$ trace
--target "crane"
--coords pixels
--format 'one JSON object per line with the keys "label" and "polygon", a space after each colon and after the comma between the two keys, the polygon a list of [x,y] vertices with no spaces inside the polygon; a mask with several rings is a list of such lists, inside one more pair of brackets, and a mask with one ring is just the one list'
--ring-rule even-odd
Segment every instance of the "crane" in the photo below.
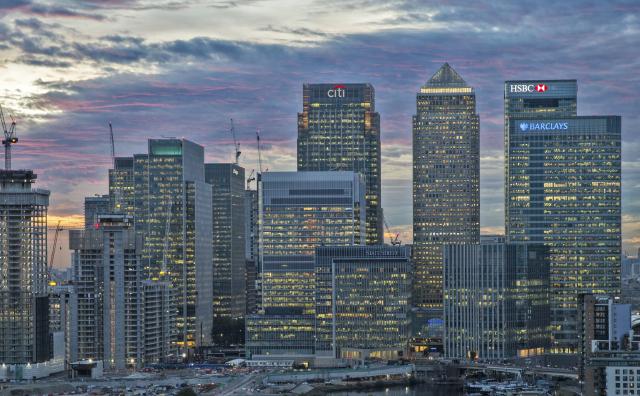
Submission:
{"label": "crane", "polygon": [[10,171],[11,167],[11,145],[18,143],[18,139],[15,131],[16,123],[13,117],[11,115],[11,123],[8,129],[5,120],[3,111],[0,105],[0,121],[4,134],[4,138],[1,143],[5,146],[5,169]]}
{"label": "crane", "polygon": [[234,143],[235,151],[235,163],[237,166],[239,158],[241,154],[240,147],[240,143],[237,142],[234,125],[233,120],[231,117],[230,122],[230,130],[232,134]]}
{"label": "crane", "polygon": [[61,224],[61,220],[59,220],[56,226],[55,231],[54,239],[50,258],[49,267],[49,271],[53,266],[56,251],[59,233],[62,229]]}
{"label": "crane", "polygon": [[262,172],[262,161],[261,156],[260,137],[260,131],[258,128],[256,131],[257,147],[258,155],[259,173],[261,176]]}
{"label": "crane", "polygon": [[387,233],[391,235],[390,238],[390,242],[392,246],[396,246],[401,245],[401,241],[399,239],[399,233],[396,233],[395,236],[393,236],[394,234],[391,232],[390,227],[385,217],[384,222],[384,223]]}
{"label": "crane", "polygon": [[111,150],[112,163],[114,170],[115,168],[115,146],[113,130],[111,121],[110,123],[109,121],[110,136]]}
{"label": "crane", "polygon": [[247,179],[247,189],[249,189],[249,186],[251,182],[256,180],[255,176],[254,178],[255,169],[252,169],[250,174],[248,178]]}

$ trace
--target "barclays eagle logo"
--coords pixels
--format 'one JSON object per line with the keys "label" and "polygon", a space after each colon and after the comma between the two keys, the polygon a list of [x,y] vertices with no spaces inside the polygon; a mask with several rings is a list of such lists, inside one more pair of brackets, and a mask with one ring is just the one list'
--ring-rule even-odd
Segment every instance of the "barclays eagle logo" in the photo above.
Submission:
{"label": "barclays eagle logo", "polygon": [[527,131],[529,128],[529,124],[524,122],[519,124],[521,131]]}

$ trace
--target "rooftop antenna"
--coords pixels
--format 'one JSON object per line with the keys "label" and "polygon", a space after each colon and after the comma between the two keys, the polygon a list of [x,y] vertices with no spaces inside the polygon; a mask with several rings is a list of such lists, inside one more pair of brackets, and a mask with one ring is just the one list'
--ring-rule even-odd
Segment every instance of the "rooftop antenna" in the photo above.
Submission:
{"label": "rooftop antenna", "polygon": [[16,123],[13,117],[10,116],[12,122],[11,123],[8,129],[5,120],[3,111],[0,105],[0,121],[4,135],[4,140],[2,140],[2,143],[5,147],[5,170],[11,170],[11,145],[18,143],[18,139],[15,132]]}

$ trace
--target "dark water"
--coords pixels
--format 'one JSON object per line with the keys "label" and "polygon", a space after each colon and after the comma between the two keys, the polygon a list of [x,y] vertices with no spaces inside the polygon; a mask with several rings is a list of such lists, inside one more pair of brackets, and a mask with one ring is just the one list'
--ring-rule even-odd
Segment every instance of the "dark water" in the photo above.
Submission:
{"label": "dark water", "polygon": [[444,386],[439,386],[424,384],[415,384],[417,385],[392,387],[382,389],[372,390],[350,391],[330,393],[329,396],[414,396],[423,395],[428,396],[463,395],[464,393],[460,390],[452,387]]}

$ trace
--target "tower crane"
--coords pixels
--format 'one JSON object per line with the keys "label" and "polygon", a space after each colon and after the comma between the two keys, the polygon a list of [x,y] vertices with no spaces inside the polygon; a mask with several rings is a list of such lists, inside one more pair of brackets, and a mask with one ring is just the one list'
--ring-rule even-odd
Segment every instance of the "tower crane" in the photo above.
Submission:
{"label": "tower crane", "polygon": [[262,163],[261,154],[260,135],[260,131],[258,128],[256,131],[257,146],[258,156],[259,171],[259,175],[263,174],[262,173]]}
{"label": "tower crane", "polygon": [[231,117],[230,122],[230,130],[232,134],[234,143],[235,153],[235,163],[237,166],[239,158],[241,154],[240,147],[240,143],[237,141],[235,131],[233,120]]}
{"label": "tower crane", "polygon": [[4,139],[1,141],[5,148],[5,169],[10,171],[11,167],[11,145],[18,143],[18,139],[15,131],[16,123],[13,117],[10,116],[12,122],[8,128],[7,127],[2,109],[0,105],[0,121],[4,135]]}
{"label": "tower crane", "polygon": [[50,270],[53,266],[58,240],[59,233],[62,229],[61,224],[61,220],[59,220],[55,229],[54,239],[52,249],[49,265],[49,272],[51,271]]}
{"label": "tower crane", "polygon": [[383,219],[384,223],[387,233],[391,235],[390,238],[390,242],[392,246],[397,246],[401,245],[401,241],[399,239],[399,233],[397,233],[393,236],[394,234],[391,232],[390,227],[386,219],[386,218]]}
{"label": "tower crane", "polygon": [[248,190],[251,182],[256,180],[255,176],[254,178],[255,169],[252,169],[250,174],[246,181],[247,185],[247,188]]}
{"label": "tower crane", "polygon": [[112,165],[115,170],[115,146],[113,130],[111,121],[110,123],[109,121],[110,139],[111,149]]}

